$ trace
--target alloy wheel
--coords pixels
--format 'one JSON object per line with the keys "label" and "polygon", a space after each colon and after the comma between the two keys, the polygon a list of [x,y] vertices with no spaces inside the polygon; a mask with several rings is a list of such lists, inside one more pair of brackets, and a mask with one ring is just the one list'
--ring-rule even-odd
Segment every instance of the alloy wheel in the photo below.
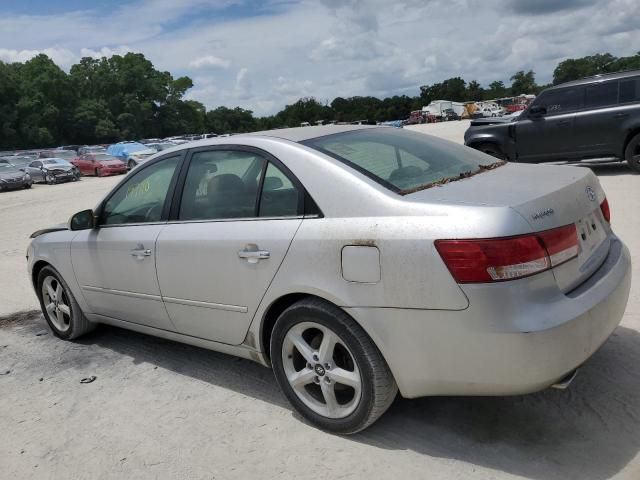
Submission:
{"label": "alloy wheel", "polygon": [[325,417],[335,419],[346,417],[355,411],[360,402],[362,391],[362,381],[360,372],[354,356],[345,343],[337,334],[325,326],[314,322],[303,322],[295,325],[286,333],[282,347],[282,357],[284,372],[290,385],[297,396],[306,406],[316,413]]}
{"label": "alloy wheel", "polygon": [[61,332],[65,332],[70,328],[71,318],[71,311],[69,299],[61,282],[55,276],[47,276],[42,283],[42,295],[44,306],[50,321],[57,330]]}

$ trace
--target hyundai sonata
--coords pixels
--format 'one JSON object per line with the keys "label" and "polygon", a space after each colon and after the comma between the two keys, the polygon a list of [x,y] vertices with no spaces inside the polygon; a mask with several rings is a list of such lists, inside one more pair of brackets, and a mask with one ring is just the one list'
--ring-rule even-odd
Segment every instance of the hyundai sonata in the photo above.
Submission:
{"label": "hyundai sonata", "polygon": [[399,393],[406,398],[434,395],[506,395],[530,393],[551,386],[566,387],[579,366],[607,339],[622,318],[630,288],[630,254],[611,229],[609,206],[595,174],[585,168],[508,164],[480,152],[423,134],[386,127],[325,126],[280,130],[200,141],[160,152],[124,178],[95,209],[76,213],[67,226],[35,232],[28,253],[29,271],[46,320],[57,337],[73,340],[102,322],[251,359],[273,368],[276,380],[294,407],[313,424],[332,432],[355,433],[375,422]]}

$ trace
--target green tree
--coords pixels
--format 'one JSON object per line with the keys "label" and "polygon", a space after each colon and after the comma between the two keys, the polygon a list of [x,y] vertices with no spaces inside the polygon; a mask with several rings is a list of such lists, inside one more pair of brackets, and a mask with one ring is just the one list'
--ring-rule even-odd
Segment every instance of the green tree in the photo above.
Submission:
{"label": "green tree", "polygon": [[482,100],[484,97],[485,91],[482,87],[479,82],[473,80],[468,84],[465,99],[466,100],[473,101]]}
{"label": "green tree", "polygon": [[505,86],[503,81],[495,81],[491,83],[490,82],[488,90],[485,91],[485,99],[496,99],[501,98],[507,96],[509,90]]}
{"label": "green tree", "polygon": [[511,90],[512,95],[528,94],[533,93],[537,93],[538,88],[535,82],[535,76],[534,71],[530,70],[526,72],[521,70],[515,73],[510,79],[512,81]]}

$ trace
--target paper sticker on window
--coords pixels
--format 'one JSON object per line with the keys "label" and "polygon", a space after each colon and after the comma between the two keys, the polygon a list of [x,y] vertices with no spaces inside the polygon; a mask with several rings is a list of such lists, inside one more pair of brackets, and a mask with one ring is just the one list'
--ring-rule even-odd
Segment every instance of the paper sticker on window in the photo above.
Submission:
{"label": "paper sticker on window", "polygon": [[124,198],[133,197],[137,197],[142,196],[150,191],[151,188],[148,179],[145,179],[144,181],[137,184],[130,185],[127,190],[126,197]]}

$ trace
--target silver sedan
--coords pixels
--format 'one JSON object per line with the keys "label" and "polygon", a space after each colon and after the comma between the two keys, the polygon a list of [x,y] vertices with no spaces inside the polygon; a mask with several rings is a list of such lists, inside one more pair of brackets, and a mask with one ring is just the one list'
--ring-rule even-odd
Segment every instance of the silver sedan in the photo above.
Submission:
{"label": "silver sedan", "polygon": [[629,251],[611,229],[608,203],[595,174],[584,168],[509,164],[468,148],[418,133],[385,127],[324,126],[272,131],[202,141],[162,151],[127,176],[93,209],[74,214],[67,226],[35,232],[28,251],[29,271],[48,325],[59,338],[75,339],[101,322],[247,358],[273,368],[277,382],[294,407],[315,425],[332,432],[355,433],[372,424],[390,405],[398,393],[407,398],[434,395],[512,395],[568,385],[577,370],[611,334],[622,318],[629,294],[631,275]]}

